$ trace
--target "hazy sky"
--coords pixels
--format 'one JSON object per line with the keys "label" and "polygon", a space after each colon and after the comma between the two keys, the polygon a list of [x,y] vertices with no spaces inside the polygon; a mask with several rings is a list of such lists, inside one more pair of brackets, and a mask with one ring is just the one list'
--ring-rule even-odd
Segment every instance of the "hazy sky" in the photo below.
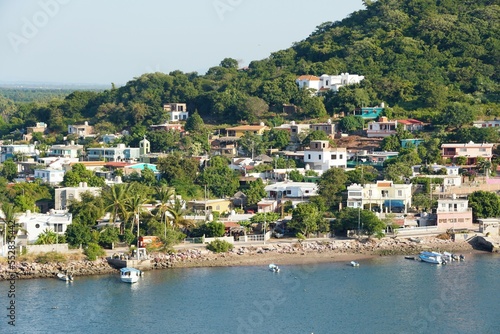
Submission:
{"label": "hazy sky", "polygon": [[229,57],[237,59],[243,67],[251,61],[267,58],[272,52],[290,47],[293,43],[304,39],[323,22],[341,20],[353,12],[362,8],[362,0],[141,0],[0,0],[0,82],[49,82],[53,83],[122,84],[146,72],[196,71],[203,75],[208,68],[218,65],[222,59]]}

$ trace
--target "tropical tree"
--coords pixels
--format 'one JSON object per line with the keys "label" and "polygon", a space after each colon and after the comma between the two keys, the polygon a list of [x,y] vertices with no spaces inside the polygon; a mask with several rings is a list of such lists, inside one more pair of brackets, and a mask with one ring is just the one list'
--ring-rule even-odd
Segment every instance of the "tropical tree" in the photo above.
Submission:
{"label": "tropical tree", "polygon": [[121,219],[120,234],[124,233],[124,226],[127,216],[127,200],[130,193],[130,184],[114,184],[114,185],[104,188],[102,194],[105,204],[105,210],[111,212],[110,220],[113,221],[113,225],[116,223],[117,219]]}
{"label": "tropical tree", "polygon": [[254,205],[258,203],[260,201],[266,196],[265,186],[261,178],[258,178],[257,180],[250,183],[249,190],[248,188],[246,192],[247,198],[247,204],[250,205]]}
{"label": "tropical tree", "polygon": [[329,209],[333,209],[338,205],[341,200],[341,194],[346,188],[346,183],[348,178],[344,170],[340,168],[335,167],[331,168],[324,173],[322,175],[318,181],[318,187],[319,195],[325,199],[325,203]]}
{"label": "tropical tree", "polygon": [[171,200],[175,195],[175,188],[164,186],[156,186],[156,198],[159,203],[157,206],[158,213],[160,214],[160,221],[164,223],[165,228],[164,233],[164,237],[166,237],[167,229],[166,227],[168,222],[168,218],[167,211],[168,213],[168,208],[171,204]]}
{"label": "tropical tree", "polygon": [[483,191],[476,191],[468,196],[469,205],[472,209],[474,220],[476,220],[479,218],[487,218],[496,217],[500,216],[500,198],[497,194],[493,192]]}
{"label": "tropical tree", "polygon": [[190,228],[194,226],[194,221],[190,220],[183,217],[188,213],[183,207],[183,203],[180,198],[175,198],[173,206],[167,206],[167,212],[169,216],[171,226],[175,229],[185,231]]}
{"label": "tropical tree", "polygon": [[358,230],[369,235],[378,234],[376,233],[382,232],[386,225],[376,216],[374,212],[367,210],[363,210],[352,208],[344,208],[343,210],[337,213],[336,218],[333,222],[333,226],[332,227],[335,232],[339,234],[346,235],[348,230]]}
{"label": "tropical tree", "polygon": [[58,243],[58,237],[57,233],[47,228],[43,232],[39,234],[38,238],[35,243],[35,244],[40,245],[50,244],[54,244]]}
{"label": "tropical tree", "polygon": [[12,203],[6,202],[2,202],[2,208],[3,216],[0,216],[0,220],[4,223],[4,233],[6,237],[6,241],[9,242],[15,238],[19,229],[19,225],[15,222],[17,221],[16,214],[17,212],[15,207]]}
{"label": "tropical tree", "polygon": [[318,210],[317,206],[311,203],[300,203],[292,212],[292,220],[289,222],[288,227],[295,230],[300,232],[303,236],[307,236],[311,233],[318,231],[320,225],[323,219],[322,213]]}

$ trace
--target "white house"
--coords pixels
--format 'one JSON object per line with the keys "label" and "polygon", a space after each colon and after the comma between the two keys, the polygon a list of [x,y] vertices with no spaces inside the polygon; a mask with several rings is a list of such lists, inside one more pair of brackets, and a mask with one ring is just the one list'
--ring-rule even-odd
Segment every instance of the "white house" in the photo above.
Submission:
{"label": "white house", "polygon": [[68,145],[52,145],[49,149],[47,155],[50,156],[62,157],[73,158],[78,158],[83,150],[84,149],[83,145],[75,145],[73,141]]}
{"label": "white house", "polygon": [[333,167],[346,168],[347,166],[347,153],[346,148],[335,148],[330,146],[330,142],[326,140],[313,140],[310,144],[310,148],[305,150],[304,151],[304,162],[310,169],[315,171],[321,174],[329,169]]}
{"label": "white house", "polygon": [[0,145],[0,163],[4,162],[10,158],[14,158],[15,154],[20,154],[20,155],[33,157],[38,155],[38,151],[33,144],[8,144],[6,145]]}
{"label": "white house", "polygon": [[140,148],[135,148],[127,147],[122,142],[115,147],[110,147],[88,148],[87,151],[87,157],[89,161],[102,161],[102,160],[110,162],[126,161],[133,160],[137,160],[140,156]]}
{"label": "white house", "polygon": [[76,135],[79,137],[86,137],[92,135],[94,130],[93,126],[90,126],[86,120],[83,125],[68,125],[68,134],[71,135],[71,134]]}
{"label": "white house", "polygon": [[299,76],[296,80],[297,85],[302,89],[313,89],[315,92],[332,90],[336,92],[342,87],[347,85],[358,84],[364,79],[364,77],[356,74],[342,73],[339,75],[332,75],[324,74],[320,77],[315,76],[311,75],[305,75]]}
{"label": "white house", "polygon": [[280,182],[272,184],[266,186],[265,189],[268,198],[277,199],[277,200],[287,198],[307,198],[318,194],[318,186],[316,183],[302,182]]}
{"label": "white house", "polygon": [[53,185],[57,185],[61,183],[63,181],[65,173],[65,170],[61,169],[54,169],[49,168],[45,169],[35,169],[34,171],[34,175],[35,179],[41,179],[43,183],[47,183]]}
{"label": "white house", "polygon": [[347,207],[354,208],[360,208],[379,211],[382,212],[402,212],[407,213],[408,208],[411,206],[412,192],[412,184],[395,184],[391,181],[378,181],[374,184],[365,184],[367,185],[352,184],[347,187],[348,194],[347,203]]}
{"label": "white house", "polygon": [[95,196],[100,195],[101,191],[101,187],[88,187],[86,182],[81,182],[78,187],[70,187],[56,188],[54,196],[55,204],[55,210],[65,210],[72,200],[81,201],[81,194],[88,192]]}
{"label": "white house", "polygon": [[169,104],[164,104],[163,109],[167,112],[168,116],[168,121],[170,122],[174,122],[183,121],[187,120],[189,116],[189,112],[187,110],[186,103],[167,103]]}
{"label": "white house", "polygon": [[20,225],[22,230],[25,230],[25,234],[18,234],[17,241],[26,240],[28,243],[32,243],[36,241],[41,233],[48,229],[55,232],[59,235],[64,235],[68,225],[72,224],[72,214],[61,210],[52,210],[48,213],[45,214],[41,213],[33,213],[28,210],[28,211],[18,216],[17,220]]}

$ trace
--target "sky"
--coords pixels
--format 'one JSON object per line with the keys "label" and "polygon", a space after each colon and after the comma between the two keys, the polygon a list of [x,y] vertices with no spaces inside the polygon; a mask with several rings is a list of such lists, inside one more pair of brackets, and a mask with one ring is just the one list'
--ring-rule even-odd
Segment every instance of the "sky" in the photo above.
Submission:
{"label": "sky", "polygon": [[306,38],[323,22],[341,20],[353,12],[363,8],[361,0],[140,0],[0,0],[0,83],[47,83],[121,85],[145,73],[176,71],[205,73],[211,67],[219,65],[224,58],[233,58],[239,61],[240,66],[246,66],[252,61],[266,58],[273,52],[285,49]]}

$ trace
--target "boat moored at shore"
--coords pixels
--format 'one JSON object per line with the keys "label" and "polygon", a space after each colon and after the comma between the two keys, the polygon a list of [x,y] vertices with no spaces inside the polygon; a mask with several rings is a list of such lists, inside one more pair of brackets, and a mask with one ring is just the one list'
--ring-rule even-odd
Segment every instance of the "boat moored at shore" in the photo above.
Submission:
{"label": "boat moored at shore", "polygon": [[122,282],[129,283],[134,283],[138,281],[140,276],[142,276],[142,271],[135,268],[132,268],[127,267],[120,269],[120,277]]}
{"label": "boat moored at shore", "polygon": [[446,263],[441,253],[436,252],[432,251],[422,251],[419,255],[420,260],[424,262],[435,264],[444,264]]}

